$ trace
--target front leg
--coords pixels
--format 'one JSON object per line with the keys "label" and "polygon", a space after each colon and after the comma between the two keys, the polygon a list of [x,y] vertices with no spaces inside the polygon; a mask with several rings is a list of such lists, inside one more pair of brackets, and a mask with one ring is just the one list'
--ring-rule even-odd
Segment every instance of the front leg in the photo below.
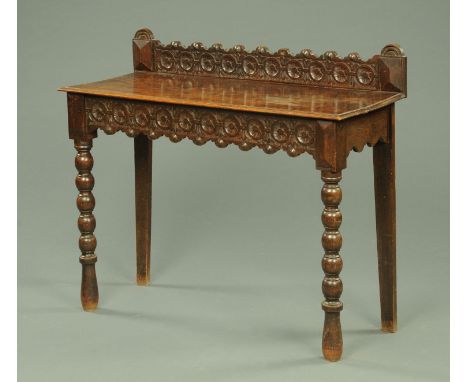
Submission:
{"label": "front leg", "polygon": [[94,178],[91,172],[93,165],[93,158],[90,151],[92,146],[92,139],[88,138],[78,138],[74,140],[77,153],[75,160],[75,165],[78,172],[76,179],[76,186],[79,190],[79,194],[77,198],[77,206],[80,212],[78,220],[78,227],[81,233],[79,240],[79,247],[81,251],[80,262],[82,266],[81,301],[84,311],[92,311],[96,309],[99,297],[96,277],[95,266],[97,259],[95,254],[95,250],[97,243],[94,235],[94,231],[96,223],[93,211],[95,204],[95,200],[92,191],[94,184]]}
{"label": "front leg", "polygon": [[339,253],[342,243],[342,237],[339,230],[342,220],[342,216],[338,207],[342,198],[342,194],[339,182],[341,179],[341,172],[334,172],[322,171],[322,179],[325,183],[321,192],[321,197],[325,207],[322,214],[322,222],[325,228],[322,238],[322,245],[325,251],[322,261],[322,268],[325,274],[322,285],[322,290],[326,300],[322,302],[322,308],[325,313],[325,317],[322,341],[322,349],[324,357],[330,361],[338,361],[341,357],[343,349],[343,345],[340,318],[340,313],[343,307],[342,303],[339,299],[341,295],[343,287],[339,274],[342,268],[342,259]]}

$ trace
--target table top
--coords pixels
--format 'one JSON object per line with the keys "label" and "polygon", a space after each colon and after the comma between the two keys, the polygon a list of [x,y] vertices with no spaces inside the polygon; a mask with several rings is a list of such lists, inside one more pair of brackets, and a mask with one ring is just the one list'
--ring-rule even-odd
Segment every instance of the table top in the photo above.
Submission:
{"label": "table top", "polygon": [[129,74],[97,82],[73,86],[61,87],[60,91],[98,96],[102,96],[144,101],[196,106],[282,115],[333,120],[341,120],[366,113],[387,106],[404,97],[403,93],[384,91],[316,87],[299,84],[290,84],[242,79],[214,78],[210,77],[136,71]]}

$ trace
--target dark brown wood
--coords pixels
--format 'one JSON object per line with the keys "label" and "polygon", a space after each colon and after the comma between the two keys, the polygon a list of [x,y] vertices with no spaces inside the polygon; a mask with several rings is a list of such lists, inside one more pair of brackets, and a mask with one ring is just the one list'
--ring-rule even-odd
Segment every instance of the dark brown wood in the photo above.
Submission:
{"label": "dark brown wood", "polygon": [[381,108],[397,101],[403,97],[402,93],[395,92],[355,89],[325,88],[313,87],[300,85],[255,81],[244,79],[229,79],[212,77],[163,74],[148,72],[137,72],[102,81],[86,84],[64,87],[59,90],[63,91],[98,96],[102,96],[152,102],[165,103],[176,105],[198,106],[228,110],[253,112],[298,117],[315,118],[331,120],[341,120],[372,111]]}
{"label": "dark brown wood", "polygon": [[85,102],[85,96],[81,94],[67,93],[68,121],[69,139],[85,138],[90,139],[97,137],[97,133],[95,129],[90,128],[86,121]]}
{"label": "dark brown wood", "polygon": [[92,139],[82,138],[83,139],[75,138],[75,146],[77,153],[75,160],[75,165],[78,172],[76,179],[76,186],[79,190],[79,194],[77,198],[77,206],[80,212],[78,220],[78,227],[81,233],[79,240],[79,247],[81,251],[80,261],[82,266],[81,302],[84,310],[88,311],[92,311],[96,309],[99,298],[98,288],[95,269],[95,265],[97,258],[95,254],[95,250],[97,243],[94,231],[96,223],[93,211],[95,204],[95,200],[92,191],[94,184],[94,178],[91,172],[94,162],[90,151],[92,147]]}
{"label": "dark brown wood", "polygon": [[383,48],[380,56],[376,56],[375,59],[379,62],[380,72],[380,78],[381,90],[390,91],[395,91],[404,94],[405,98],[407,95],[407,59],[402,48],[397,44],[390,44]]}
{"label": "dark brown wood", "polygon": [[339,128],[339,124],[334,121],[319,121],[319,127],[316,134],[316,149],[315,154],[316,164],[316,168],[322,171],[328,171],[335,172],[345,168],[346,166],[346,159],[348,154],[345,149],[346,139],[346,130]]}
{"label": "dark brown wood", "polygon": [[382,142],[374,146],[373,153],[375,197],[378,263],[380,291],[381,313],[381,327],[384,332],[395,332],[397,329],[397,304],[396,281],[396,201],[395,178],[395,125],[394,106],[392,106],[388,116],[389,122],[389,134],[387,142]]}
{"label": "dark brown wood", "polygon": [[306,152],[314,156],[315,148],[315,129],[318,123],[314,120],[299,118],[290,118],[255,113],[235,112],[226,110],[151,103],[136,101],[130,101],[99,97],[86,97],[86,111],[88,118],[88,125],[95,129],[101,129],[107,134],[113,134],[121,130],[131,137],[141,133],[154,140],[164,135],[174,142],[187,138],[198,145],[202,145],[209,141],[213,142],[219,147],[225,147],[229,144],[237,144],[241,150],[246,151],[256,146],[261,148],[264,152],[270,154],[282,149],[293,157]]}
{"label": "dark brown wood", "polygon": [[134,139],[135,186],[136,233],[136,250],[137,270],[136,279],[138,285],[148,285],[150,281],[150,262],[151,240],[151,211],[152,189],[152,141],[144,135],[137,135]]}
{"label": "dark brown wood", "polygon": [[311,87],[326,87],[352,89],[383,90],[390,89],[397,92],[406,94],[406,59],[403,51],[398,44],[389,44],[383,48],[380,55],[376,55],[367,61],[362,60],[357,52],[352,52],[343,59],[334,51],[328,51],[318,57],[309,49],[305,49],[293,56],[288,49],[283,48],[272,54],[266,46],[260,46],[250,52],[246,51],[244,46],[239,44],[230,49],[225,50],[219,42],[207,48],[200,42],[196,42],[185,48],[180,41],[174,41],[166,45],[155,39],[152,32],[147,27],[136,32],[133,40],[134,64],[135,70],[143,70],[166,74],[177,74],[221,78],[244,79],[292,84],[305,84]]}
{"label": "dark brown wood", "polygon": [[152,71],[153,69],[152,45],[151,41],[154,37],[152,32],[149,29],[145,28],[136,32],[132,44],[134,69],[137,70],[148,71]]}
{"label": "dark brown wood", "polygon": [[322,222],[325,228],[322,238],[322,245],[325,251],[322,261],[322,268],[325,274],[322,284],[322,290],[326,300],[322,302],[322,308],[325,313],[325,318],[322,342],[322,349],[324,357],[330,361],[336,361],[340,359],[343,351],[343,345],[340,318],[340,313],[343,307],[340,297],[342,293],[343,287],[342,282],[339,276],[343,265],[343,262],[339,252],[342,245],[342,237],[339,230],[342,220],[342,215],[339,207],[342,197],[342,193],[339,183],[341,179],[341,172],[332,172],[322,171],[322,179],[324,183],[321,194],[321,197],[325,207],[322,214]]}
{"label": "dark brown wood", "polygon": [[368,113],[340,121],[317,121],[315,137],[315,149],[312,154],[316,161],[316,166],[318,170],[337,172],[347,167],[347,157],[351,151],[360,152],[367,146],[374,146],[379,142],[388,142],[389,120],[388,115],[392,107],[388,106]]}
{"label": "dark brown wood", "polygon": [[339,183],[351,151],[361,152],[367,145],[373,147],[377,238],[381,305],[382,331],[396,331],[395,130],[394,103],[407,95],[407,60],[402,49],[396,44],[385,45],[380,54],[363,61],[356,52],[341,59],[333,50],[317,56],[307,48],[294,56],[285,48],[271,54],[265,46],[248,53],[241,44],[225,51],[219,43],[207,49],[200,42],[184,48],[178,41],[165,45],[155,39],[152,32],[147,28],[137,31],[132,41],[134,73],[98,82],[61,88],[68,96],[69,137],[74,140],[78,154],[76,159],[78,196],[81,261],[83,265],[82,303],[85,310],[93,310],[99,301],[95,269],[94,207],[91,147],[99,129],[110,135],[120,131],[134,139],[137,270],[137,284],[146,285],[150,280],[152,140],[165,136],[175,143],[186,138],[201,146],[209,140],[221,148],[233,143],[245,151],[257,146],[269,154],[282,150],[292,157],[305,153],[312,155],[323,178],[322,199],[325,207],[321,218],[326,231],[322,236],[324,277],[322,287],[325,300],[321,303],[325,314],[322,343],[323,356],[329,361],[340,360],[343,350],[340,315],[343,305],[340,299],[343,287],[340,277],[342,262],[340,254],[342,239],[339,229],[342,219],[339,207],[342,195]]}

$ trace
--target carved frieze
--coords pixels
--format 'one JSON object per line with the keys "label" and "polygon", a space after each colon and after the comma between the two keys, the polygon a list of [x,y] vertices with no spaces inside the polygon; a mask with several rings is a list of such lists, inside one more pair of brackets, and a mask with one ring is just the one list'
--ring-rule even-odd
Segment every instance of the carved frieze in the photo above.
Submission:
{"label": "carved frieze", "polygon": [[121,130],[131,137],[143,134],[154,140],[164,135],[175,143],[187,137],[199,146],[211,140],[219,147],[225,147],[230,144],[235,144],[242,150],[246,151],[256,146],[270,154],[282,149],[293,157],[304,153],[315,154],[315,130],[318,122],[307,119],[275,116],[264,114],[222,110],[207,108],[122,100],[100,97],[87,97],[85,105],[88,127],[92,129],[100,129],[109,135]]}
{"label": "carved frieze", "polygon": [[359,54],[354,52],[341,59],[335,51],[328,51],[321,55],[316,55],[308,48],[295,55],[291,54],[288,49],[283,48],[271,54],[266,46],[260,46],[249,53],[242,44],[225,50],[218,42],[207,49],[200,41],[185,47],[177,40],[165,45],[158,41],[149,29],[144,28],[137,31],[133,39],[134,69],[139,70],[150,71],[168,74],[198,75],[225,78],[259,80],[313,86],[351,89],[380,90],[400,92],[406,95],[406,57],[403,50],[398,44],[389,44],[382,49],[380,54],[366,60],[361,59]]}
{"label": "carved frieze", "polygon": [[163,73],[199,75],[240,79],[248,79],[303,84],[313,86],[366,89],[379,89],[379,74],[378,67],[376,62],[361,60],[357,53],[351,53],[345,58],[340,58],[335,51],[329,51],[318,57],[309,49],[305,49],[296,55],[292,55],[288,49],[281,49],[274,53],[270,53],[267,47],[261,46],[249,53],[241,44],[225,51],[219,43],[207,48],[200,42],[193,43],[190,47],[184,47],[177,41],[164,45],[154,39],[153,44],[153,53],[154,71]]}

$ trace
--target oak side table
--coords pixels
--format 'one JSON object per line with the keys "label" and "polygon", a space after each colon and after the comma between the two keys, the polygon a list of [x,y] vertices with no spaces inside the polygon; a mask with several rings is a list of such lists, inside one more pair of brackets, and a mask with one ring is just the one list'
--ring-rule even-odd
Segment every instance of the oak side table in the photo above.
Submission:
{"label": "oak side table", "polygon": [[305,153],[313,157],[324,184],[320,194],[324,205],[322,220],[325,229],[321,239],[324,250],[322,265],[325,276],[321,285],[325,299],[321,304],[325,314],[322,343],[323,356],[329,361],[340,360],[343,346],[340,320],[342,284],[339,275],[342,268],[340,225],[343,217],[338,207],[343,195],[339,184],[350,150],[361,152],[366,145],[373,148],[377,245],[381,311],[381,329],[386,332],[395,332],[397,327],[396,308],[396,230],[395,207],[395,125],[394,102],[406,97],[406,72],[407,60],[401,48],[395,44],[385,46],[379,54],[364,62],[356,52],[341,59],[336,52],[329,51],[318,57],[307,48],[294,56],[285,48],[271,54],[263,45],[248,53],[241,44],[225,51],[219,43],[207,48],[199,41],[186,48],[177,41],[164,45],[153,37],[153,33],[147,28],[137,31],[133,39],[133,73],[103,81],[58,89],[67,93],[69,138],[73,140],[77,152],[75,163],[77,170],[76,185],[79,191],[77,204],[80,214],[78,219],[80,258],[82,266],[81,301],[85,311],[93,311],[98,305],[98,289],[95,269],[96,249],[93,185],[93,158],[90,151],[99,129],[110,135],[120,131],[134,139],[135,176],[137,284],[146,285],[150,280],[151,204],[152,170],[152,141],[165,135],[174,143],[186,138],[201,146],[209,141],[222,148],[232,143],[245,151],[257,146],[269,155],[283,149],[291,158]]}

